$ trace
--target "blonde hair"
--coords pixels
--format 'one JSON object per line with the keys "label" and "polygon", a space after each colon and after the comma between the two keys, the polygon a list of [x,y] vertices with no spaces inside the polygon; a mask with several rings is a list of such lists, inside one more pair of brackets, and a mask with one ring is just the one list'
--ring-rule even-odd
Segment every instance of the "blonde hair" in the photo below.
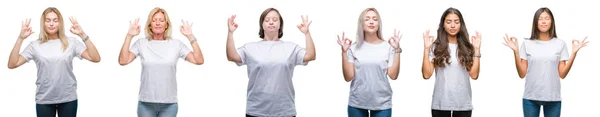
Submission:
{"label": "blonde hair", "polygon": [[47,14],[51,13],[55,13],[57,16],[59,21],[57,34],[58,36],[58,37],[62,43],[63,52],[64,50],[65,52],[68,47],[68,39],[65,34],[64,27],[64,21],[62,15],[57,8],[53,7],[48,7],[48,8],[44,10],[43,14],[41,15],[40,22],[41,27],[42,27],[40,32],[41,32],[39,37],[40,43],[44,43],[48,41],[49,40],[48,38],[49,34],[46,32],[45,21]]}
{"label": "blonde hair", "polygon": [[146,23],[145,30],[146,34],[146,38],[148,39],[152,39],[153,38],[152,33],[151,23],[154,15],[159,12],[164,14],[164,17],[167,24],[167,26],[165,30],[163,35],[165,40],[171,39],[171,24],[170,19],[167,13],[164,9],[157,7],[155,7],[150,13],[148,16]]}
{"label": "blonde hair", "polygon": [[378,12],[375,8],[368,8],[364,10],[363,10],[360,16],[359,16],[357,28],[357,43],[357,48],[361,48],[360,47],[364,42],[365,37],[364,30],[364,22],[365,16],[368,11],[374,11],[378,18],[379,27],[378,28],[377,34],[376,32],[378,38],[382,39],[382,32],[381,34],[382,26],[382,21],[380,16]]}

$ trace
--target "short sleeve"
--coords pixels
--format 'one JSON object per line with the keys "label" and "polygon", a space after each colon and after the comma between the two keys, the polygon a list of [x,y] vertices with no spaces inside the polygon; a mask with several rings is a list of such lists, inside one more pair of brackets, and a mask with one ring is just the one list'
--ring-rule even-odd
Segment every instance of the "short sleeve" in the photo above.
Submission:
{"label": "short sleeve", "polygon": [[25,58],[26,62],[28,62],[32,59],[34,58],[34,53],[33,49],[32,45],[33,47],[34,42],[30,43],[20,54],[21,56]]}
{"label": "short sleeve", "polygon": [[237,50],[237,53],[239,56],[241,60],[241,63],[237,63],[237,62],[235,63],[239,66],[246,65],[247,60],[246,59],[246,50],[245,45],[241,47],[240,46]]}
{"label": "short sleeve", "polygon": [[137,40],[132,44],[130,48],[130,52],[132,52],[135,56],[139,56],[140,48],[140,46],[141,40],[144,40],[142,39],[139,39]]}
{"label": "short sleeve", "polygon": [[87,48],[82,42],[75,39],[71,39],[71,43],[73,43],[74,47],[74,56],[78,57],[79,59],[83,59],[82,56],[82,55]]}
{"label": "short sleeve", "polygon": [[430,51],[429,54],[429,61],[432,62],[435,57],[434,52],[435,48],[431,47],[429,51]]}
{"label": "short sleeve", "polygon": [[394,58],[395,52],[393,48],[391,46],[388,53],[389,54],[388,59],[388,67],[391,67],[393,64],[395,60]]}
{"label": "short sleeve", "polygon": [[188,56],[191,51],[189,48],[182,43],[180,43],[179,46],[180,50],[179,48],[179,58],[183,59],[185,60],[187,56]]}
{"label": "short sleeve", "polygon": [[521,59],[527,60],[528,59],[527,52],[526,42],[524,41],[521,46],[519,50],[519,55]]}
{"label": "short sleeve", "polygon": [[354,63],[356,58],[354,57],[354,53],[352,48],[348,49],[346,53],[347,53],[347,58],[348,62],[353,63]]}
{"label": "short sleeve", "polygon": [[563,42],[562,44],[562,48],[560,54],[560,60],[563,61],[568,61],[569,57],[569,55],[566,43]]}
{"label": "short sleeve", "polygon": [[293,51],[293,54],[291,55],[295,55],[295,64],[298,65],[302,65],[306,66],[308,63],[309,62],[304,62],[304,57],[306,53],[306,52],[305,48],[301,47],[297,45],[296,46]]}

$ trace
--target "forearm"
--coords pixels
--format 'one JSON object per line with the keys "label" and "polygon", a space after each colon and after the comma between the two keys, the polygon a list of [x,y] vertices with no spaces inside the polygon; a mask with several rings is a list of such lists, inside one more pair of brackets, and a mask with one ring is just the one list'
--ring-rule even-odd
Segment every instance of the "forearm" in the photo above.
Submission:
{"label": "forearm", "polygon": [[521,62],[523,62],[520,57],[519,51],[517,50],[515,50],[514,53],[515,67],[516,65],[517,72],[520,78],[524,78],[525,77],[527,68],[524,68],[527,66],[523,66],[525,65]]}
{"label": "forearm", "polygon": [[342,69],[345,81],[349,82],[349,81],[353,80],[354,76],[354,68],[353,63],[348,62],[347,53],[348,52],[342,52]]}
{"label": "forearm", "polygon": [[[470,71],[470,76],[472,79],[477,80],[479,75],[480,69],[480,57],[473,57],[473,63],[471,67],[469,73]],[[480,53],[479,49],[475,49],[474,54],[480,54]]]}
{"label": "forearm", "polygon": [[[101,58],[97,49],[91,40],[88,40],[84,42],[86,46],[86,49],[90,58],[93,60],[91,61],[98,61],[98,63],[101,59]],[[83,36],[79,36],[83,39],[87,37],[88,39],[87,35],[84,34]]]}
{"label": "forearm", "polygon": [[[193,51],[193,56],[196,64],[203,64],[204,62],[203,55],[198,43],[196,42],[198,41],[193,41],[195,42],[190,43],[192,47]],[[195,36],[189,36],[188,39],[191,40],[196,40]]]}
{"label": "forearm", "polygon": [[239,56],[235,47],[234,41],[233,38],[233,33],[231,32],[229,32],[227,37],[226,48],[226,54],[229,61],[231,61],[241,63],[241,60]]}
{"label": "forearm", "polygon": [[304,59],[304,63],[305,62],[309,61],[314,60],[316,59],[316,55],[315,46],[312,38],[310,33],[306,33],[305,35],[306,45],[306,51]]}
{"label": "forearm", "polygon": [[424,51],[423,57],[422,68],[422,75],[424,79],[428,79],[432,76],[434,68],[432,67],[434,67],[432,63],[431,63],[429,59],[430,59],[429,57],[430,51],[427,47]]}
{"label": "forearm", "polygon": [[133,37],[134,36],[127,35],[121,49],[119,57],[119,63],[121,64],[125,64],[128,62],[130,55],[129,57],[130,51],[129,51],[131,40]]}
{"label": "forearm", "polygon": [[387,72],[389,77],[393,80],[396,80],[398,78],[400,66],[400,53],[395,53],[393,58],[393,63],[391,67],[389,67]]}
{"label": "forearm", "polygon": [[569,73],[575,59],[577,54],[577,52],[574,52],[569,59],[570,60],[565,63],[567,64],[561,67],[559,67],[559,74],[560,78],[565,79],[568,74]]}
{"label": "forearm", "polygon": [[13,48],[11,51],[11,52],[9,56],[8,67],[11,68],[15,66],[18,62],[20,56],[19,52],[23,41],[23,39],[17,39]]}

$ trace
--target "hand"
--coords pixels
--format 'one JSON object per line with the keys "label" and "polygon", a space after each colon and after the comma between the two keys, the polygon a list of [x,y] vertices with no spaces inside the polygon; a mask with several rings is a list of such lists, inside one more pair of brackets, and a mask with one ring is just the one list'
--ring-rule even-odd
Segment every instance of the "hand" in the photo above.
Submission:
{"label": "hand", "polygon": [[424,47],[428,49],[430,48],[433,43],[435,39],[433,35],[432,37],[429,33],[431,31],[427,30],[424,34],[423,32]]}
{"label": "hand", "polygon": [[313,21],[309,21],[308,18],[308,16],[301,16],[302,18],[302,23],[296,26],[301,30],[302,33],[307,34],[309,33],[309,27],[312,22]]}
{"label": "hand", "polygon": [[85,34],[82,29],[80,25],[79,25],[77,20],[73,17],[71,17],[69,18],[71,23],[72,23],[72,25],[70,29],[71,33],[72,33],[79,36],[83,38],[84,34]]}
{"label": "hand", "polygon": [[481,36],[480,32],[476,32],[476,35],[471,37],[471,41],[470,39],[472,46],[473,44],[474,49],[480,49],[481,41]]}
{"label": "hand", "polygon": [[182,24],[180,28],[180,32],[185,36],[188,37],[188,38],[193,36],[192,30],[191,26],[192,28],[193,23],[191,23],[187,21],[182,20]]}
{"label": "hand", "polygon": [[398,49],[399,47],[399,42],[402,37],[403,36],[399,34],[401,33],[395,29],[394,32],[393,37],[391,37],[388,41],[388,42],[394,49]]}
{"label": "hand", "polygon": [[234,21],[236,17],[236,15],[232,15],[228,20],[228,29],[230,33],[232,33],[238,28],[238,24]]}
{"label": "hand", "polygon": [[337,35],[338,39],[337,41],[340,46],[342,46],[342,51],[345,52],[350,48],[352,41],[346,37],[345,36],[345,32],[343,33],[341,39],[339,35],[338,36]]}
{"label": "hand", "polygon": [[581,49],[583,47],[588,46],[586,45],[590,42],[585,40],[587,39],[587,36],[581,41],[574,39],[572,41],[572,51],[575,53],[579,51],[579,49]]}
{"label": "hand", "polygon": [[139,18],[137,18],[133,21],[130,21],[130,24],[129,29],[127,35],[130,36],[137,36],[140,32],[140,25],[138,24],[139,22]]}
{"label": "hand", "polygon": [[26,20],[22,22],[22,24],[21,31],[19,35],[19,39],[25,39],[31,35],[33,33],[34,33],[31,29],[31,27],[29,25],[31,21],[31,19],[26,19]]}
{"label": "hand", "polygon": [[509,47],[514,51],[518,51],[518,39],[515,37],[510,37],[506,34],[505,33],[504,42],[505,40],[504,45],[505,45]]}

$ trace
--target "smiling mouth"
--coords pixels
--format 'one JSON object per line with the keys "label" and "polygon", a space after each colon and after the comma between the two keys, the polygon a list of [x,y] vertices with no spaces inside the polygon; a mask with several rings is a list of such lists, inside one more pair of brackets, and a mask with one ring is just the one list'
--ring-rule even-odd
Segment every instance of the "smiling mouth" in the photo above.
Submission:
{"label": "smiling mouth", "polygon": [[376,27],[374,26],[368,26],[368,28],[373,29]]}

